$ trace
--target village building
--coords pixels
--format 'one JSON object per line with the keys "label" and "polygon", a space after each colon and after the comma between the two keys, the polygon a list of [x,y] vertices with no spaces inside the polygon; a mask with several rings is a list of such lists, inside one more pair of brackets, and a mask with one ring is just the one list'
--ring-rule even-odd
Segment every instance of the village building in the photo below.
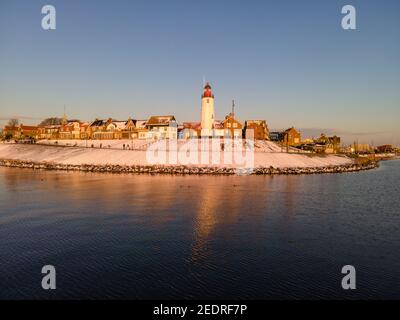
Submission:
{"label": "village building", "polygon": [[39,134],[39,127],[37,126],[32,126],[20,124],[21,125],[11,126],[5,126],[3,130],[3,134],[6,136],[8,135],[12,137],[14,139],[22,139],[26,138],[31,139],[37,139]]}
{"label": "village building", "polygon": [[308,138],[303,140],[300,145],[296,145],[296,147],[303,150],[312,152],[317,153],[321,153],[334,154],[342,152],[341,143],[341,137],[336,136],[329,137],[322,133],[319,138],[313,139]]}
{"label": "village building", "polygon": [[106,120],[97,119],[90,124],[87,133],[88,138],[92,139],[101,140],[124,139],[133,139],[137,138],[137,127],[136,122],[138,121],[131,118],[127,119],[129,120],[120,121],[110,118]]}
{"label": "village building", "polygon": [[130,116],[127,121],[125,121],[124,127],[120,135],[120,139],[133,139],[137,138],[136,128],[136,124],[137,120],[133,120]]}
{"label": "village building", "polygon": [[283,132],[283,143],[290,146],[294,146],[300,144],[301,140],[301,134],[293,127],[291,127]]}
{"label": "village building", "polygon": [[11,136],[9,137],[16,138],[19,134],[19,126],[10,126],[6,125],[3,130],[4,137],[5,136]]}
{"label": "village building", "polygon": [[147,137],[151,139],[177,139],[177,130],[178,126],[175,117],[171,115],[167,116],[151,116],[146,123],[145,127],[148,128]]}
{"label": "village building", "polygon": [[21,124],[19,127],[19,137],[22,138],[32,138],[36,139],[38,134],[38,127],[36,126],[29,126]]}
{"label": "village building", "polygon": [[[224,124],[222,120],[214,120],[213,125],[212,133],[212,137],[221,138],[223,138],[225,135],[225,129]],[[207,135],[206,137],[208,137]]]}
{"label": "village building", "polygon": [[38,139],[50,140],[53,139],[59,139],[59,137],[60,129],[61,125],[46,125],[42,126],[39,126],[38,129]]}
{"label": "village building", "polygon": [[79,137],[81,137],[78,139],[89,139],[89,135],[88,133],[89,125],[91,125],[87,122],[83,122],[83,124],[81,121],[80,126],[80,133]]}
{"label": "village building", "polygon": [[179,138],[182,139],[196,138],[200,137],[201,133],[201,123],[199,122],[185,122],[182,124],[182,128],[179,131]]}
{"label": "village building", "polygon": [[147,120],[136,120],[135,125],[135,130],[133,134],[133,138],[136,139],[149,139],[150,137],[149,131],[146,127]]}
{"label": "village building", "polygon": [[395,150],[392,145],[381,145],[376,148],[376,151],[379,153],[390,153],[395,152]]}
{"label": "village building", "polygon": [[229,113],[222,122],[224,131],[224,137],[238,138],[242,138],[243,134],[243,126],[238,120],[234,118],[234,113]]}
{"label": "village building", "polygon": [[122,133],[125,131],[126,127],[126,121],[122,121],[112,120],[114,121],[110,122],[107,124],[105,130],[106,128],[107,133],[109,133],[109,139],[121,139],[122,137]]}
{"label": "village building", "polygon": [[314,141],[316,152],[318,148],[318,151],[331,154],[339,153],[340,152],[341,144],[341,138],[335,135],[336,136],[329,137],[324,134],[320,134],[322,135],[318,138],[314,140]]}
{"label": "village building", "polygon": [[63,123],[59,128],[59,139],[81,139],[81,122],[78,120],[65,120],[67,121],[63,121]]}
{"label": "village building", "polygon": [[279,142],[283,141],[283,136],[284,138],[283,132],[278,131],[274,131],[269,133],[270,140],[275,142]]}
{"label": "village building", "polygon": [[106,131],[107,125],[111,123],[113,121],[111,118],[106,120],[102,119],[98,119],[96,118],[89,126],[87,131],[89,139],[98,140],[112,139],[113,135],[112,133]]}
{"label": "village building", "polygon": [[269,131],[268,126],[265,120],[246,120],[245,123],[244,130],[246,139],[251,139],[253,138],[257,140],[270,140],[270,135]]}
{"label": "village building", "polygon": [[278,131],[271,132],[269,135],[270,135],[270,139],[271,141],[280,142],[284,144],[289,146],[293,146],[300,145],[301,141],[301,134],[293,127],[290,128],[282,132]]}

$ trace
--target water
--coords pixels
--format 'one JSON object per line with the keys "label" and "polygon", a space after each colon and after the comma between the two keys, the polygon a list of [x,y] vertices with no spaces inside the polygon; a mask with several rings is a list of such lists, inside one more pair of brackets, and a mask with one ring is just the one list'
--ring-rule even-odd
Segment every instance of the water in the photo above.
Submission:
{"label": "water", "polygon": [[[145,299],[205,298],[210,299],[340,299],[400,299],[400,161],[384,162],[379,169],[360,173],[302,176],[242,176],[238,177],[208,176],[161,176],[76,173],[0,168],[0,298],[5,299],[87,299],[112,299],[116,298]],[[357,291],[345,291],[341,289],[341,267],[348,264],[355,265],[357,272]],[[47,263],[57,268],[57,289],[52,291],[41,290],[41,267]]]}

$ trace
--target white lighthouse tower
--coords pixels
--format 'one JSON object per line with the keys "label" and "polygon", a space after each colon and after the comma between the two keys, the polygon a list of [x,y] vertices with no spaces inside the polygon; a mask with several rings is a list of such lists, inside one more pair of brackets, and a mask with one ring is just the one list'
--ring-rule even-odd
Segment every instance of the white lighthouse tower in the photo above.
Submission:
{"label": "white lighthouse tower", "polygon": [[214,96],[211,91],[211,87],[208,82],[204,87],[204,91],[202,95],[201,114],[201,136],[205,136],[209,137],[213,135],[214,118]]}

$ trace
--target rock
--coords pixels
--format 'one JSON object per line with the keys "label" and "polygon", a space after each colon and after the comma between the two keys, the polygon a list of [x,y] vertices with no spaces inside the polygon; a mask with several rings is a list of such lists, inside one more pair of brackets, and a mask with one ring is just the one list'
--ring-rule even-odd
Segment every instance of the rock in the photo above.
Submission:
{"label": "rock", "polygon": [[291,175],[307,174],[326,173],[336,173],[357,172],[363,170],[369,170],[379,167],[379,162],[371,162],[364,164],[355,164],[339,166],[318,167],[310,168],[303,167],[287,168],[261,167],[250,169],[220,168],[221,167],[201,167],[173,166],[140,166],[136,165],[132,166],[110,165],[91,165],[85,164],[79,165],[75,165],[48,163],[40,163],[27,161],[4,159],[0,159],[0,166],[10,167],[31,168],[35,170],[57,170],[72,171],[95,172],[120,173],[138,173],[161,174],[172,174],[221,175],[231,175],[235,174],[242,175],[270,175],[274,174]]}

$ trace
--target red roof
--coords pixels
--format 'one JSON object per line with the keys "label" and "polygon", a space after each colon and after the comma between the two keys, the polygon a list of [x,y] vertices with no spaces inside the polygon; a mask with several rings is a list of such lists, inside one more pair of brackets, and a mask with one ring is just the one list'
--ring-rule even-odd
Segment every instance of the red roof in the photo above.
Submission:
{"label": "red roof", "polygon": [[223,121],[215,120],[214,123],[214,129],[224,129]]}
{"label": "red roof", "polygon": [[146,125],[164,125],[168,126],[171,122],[175,121],[175,117],[171,115],[167,115],[169,116],[151,116],[147,122]]}
{"label": "red roof", "polygon": [[36,126],[30,126],[22,125],[19,127],[23,130],[36,130],[39,128]]}
{"label": "red roof", "polygon": [[199,122],[184,122],[183,124],[183,128],[186,129],[200,130],[201,128],[201,123]]}

